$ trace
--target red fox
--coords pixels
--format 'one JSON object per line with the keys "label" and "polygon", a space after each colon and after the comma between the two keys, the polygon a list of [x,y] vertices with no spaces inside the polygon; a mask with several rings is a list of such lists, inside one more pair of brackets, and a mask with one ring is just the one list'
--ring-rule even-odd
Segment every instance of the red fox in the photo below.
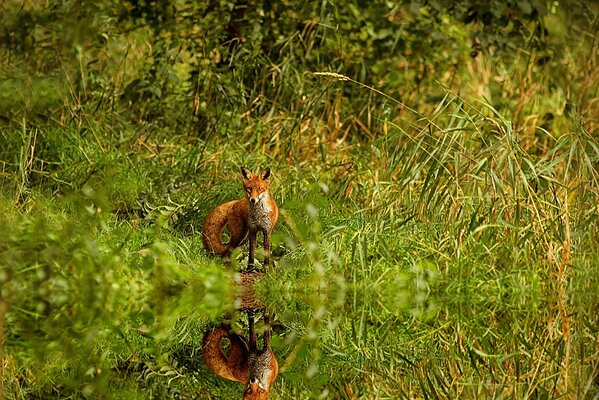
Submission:
{"label": "red fox", "polygon": [[[232,332],[228,325],[222,325],[206,333],[203,339],[203,345],[202,349],[203,357],[207,365],[213,372],[222,377],[230,380],[245,383],[243,399],[247,400],[254,399],[268,399],[271,387],[278,374],[278,363],[270,345],[271,333],[268,316],[263,318],[267,328],[264,334],[264,344],[262,350],[257,350],[257,337],[254,325],[254,319],[249,316],[249,344],[245,338]],[[226,356],[221,345],[222,338],[227,338],[230,342],[230,349]]]}
{"label": "red fox", "polygon": [[[263,245],[265,253],[264,263],[267,267],[270,262],[271,234],[278,220],[278,206],[270,195],[269,186],[270,168],[265,169],[261,174],[254,174],[245,168],[241,167],[243,182],[246,198],[221,204],[212,210],[208,215],[203,225],[202,232],[202,239],[205,247],[212,252],[224,257],[229,256],[231,250],[241,245],[249,234],[249,248],[248,269],[254,269],[254,257],[258,232],[261,231],[263,235]],[[230,239],[228,243],[222,243],[221,234],[226,225],[230,234]]]}

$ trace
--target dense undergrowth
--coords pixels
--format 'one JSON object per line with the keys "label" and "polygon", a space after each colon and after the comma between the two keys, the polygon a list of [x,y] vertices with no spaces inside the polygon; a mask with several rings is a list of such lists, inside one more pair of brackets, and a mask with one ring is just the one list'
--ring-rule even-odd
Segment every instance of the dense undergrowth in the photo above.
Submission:
{"label": "dense undergrowth", "polygon": [[[273,346],[282,369],[270,398],[597,398],[599,394],[599,224],[597,8],[560,2],[455,2],[453,8],[431,2],[347,4],[283,4],[179,1],[165,7],[153,2],[25,3],[10,1],[3,5],[0,53],[0,268],[1,398],[240,398],[242,387],[214,376],[200,358],[203,331],[235,311],[237,273],[203,250],[198,229],[213,206],[242,196],[238,166],[273,169],[272,191],[283,212],[274,239],[275,266],[257,286],[261,300],[275,315]],[[243,269],[245,248],[233,263]]]}

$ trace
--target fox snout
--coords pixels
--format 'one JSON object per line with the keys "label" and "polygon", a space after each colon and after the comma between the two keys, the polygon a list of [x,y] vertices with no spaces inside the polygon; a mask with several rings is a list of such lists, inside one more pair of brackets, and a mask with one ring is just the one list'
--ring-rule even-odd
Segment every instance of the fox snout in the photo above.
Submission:
{"label": "fox snout", "polygon": [[259,201],[258,197],[250,197],[250,200],[249,198],[250,203],[254,204],[258,203],[258,199]]}

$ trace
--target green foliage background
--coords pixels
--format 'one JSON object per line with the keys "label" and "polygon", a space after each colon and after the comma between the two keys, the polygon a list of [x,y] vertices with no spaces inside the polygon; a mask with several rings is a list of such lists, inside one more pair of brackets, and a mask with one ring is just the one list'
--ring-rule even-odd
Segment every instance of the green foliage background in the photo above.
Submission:
{"label": "green foliage background", "polygon": [[[234,310],[238,274],[203,250],[198,232],[207,212],[216,205],[241,196],[238,166],[273,168],[273,195],[283,210],[274,240],[276,265],[257,286],[262,300],[276,316],[273,345],[282,369],[270,398],[544,398],[597,398],[599,391],[598,313],[599,305],[599,180],[597,31],[599,10],[593,2],[523,0],[517,1],[279,1],[27,1],[7,0],[0,4],[0,357],[0,398],[240,398],[241,386],[212,375],[200,357],[202,333]],[[243,268],[243,248],[235,266]],[[243,317],[235,329],[245,329]]]}

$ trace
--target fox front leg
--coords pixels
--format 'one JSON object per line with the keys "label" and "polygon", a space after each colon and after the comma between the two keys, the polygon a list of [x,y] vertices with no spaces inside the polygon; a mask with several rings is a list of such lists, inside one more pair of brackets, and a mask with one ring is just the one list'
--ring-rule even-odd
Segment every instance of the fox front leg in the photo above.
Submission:
{"label": "fox front leg", "polygon": [[253,315],[249,314],[248,314],[249,336],[249,348],[250,354],[252,351],[256,351],[257,347],[257,335],[255,329],[254,319]]}
{"label": "fox front leg", "polygon": [[272,330],[270,324],[270,318],[268,315],[264,315],[264,323],[266,327],[266,329],[264,333],[264,349],[270,349],[270,345]]}
{"label": "fox front leg", "polygon": [[270,265],[271,242],[270,233],[265,230],[263,233],[263,238],[264,258],[264,265],[267,267],[271,266]]}
{"label": "fox front leg", "polygon": [[253,230],[250,230],[249,235],[249,248],[248,267],[248,271],[252,271],[254,268],[254,260],[255,252],[257,237],[257,231]]}

